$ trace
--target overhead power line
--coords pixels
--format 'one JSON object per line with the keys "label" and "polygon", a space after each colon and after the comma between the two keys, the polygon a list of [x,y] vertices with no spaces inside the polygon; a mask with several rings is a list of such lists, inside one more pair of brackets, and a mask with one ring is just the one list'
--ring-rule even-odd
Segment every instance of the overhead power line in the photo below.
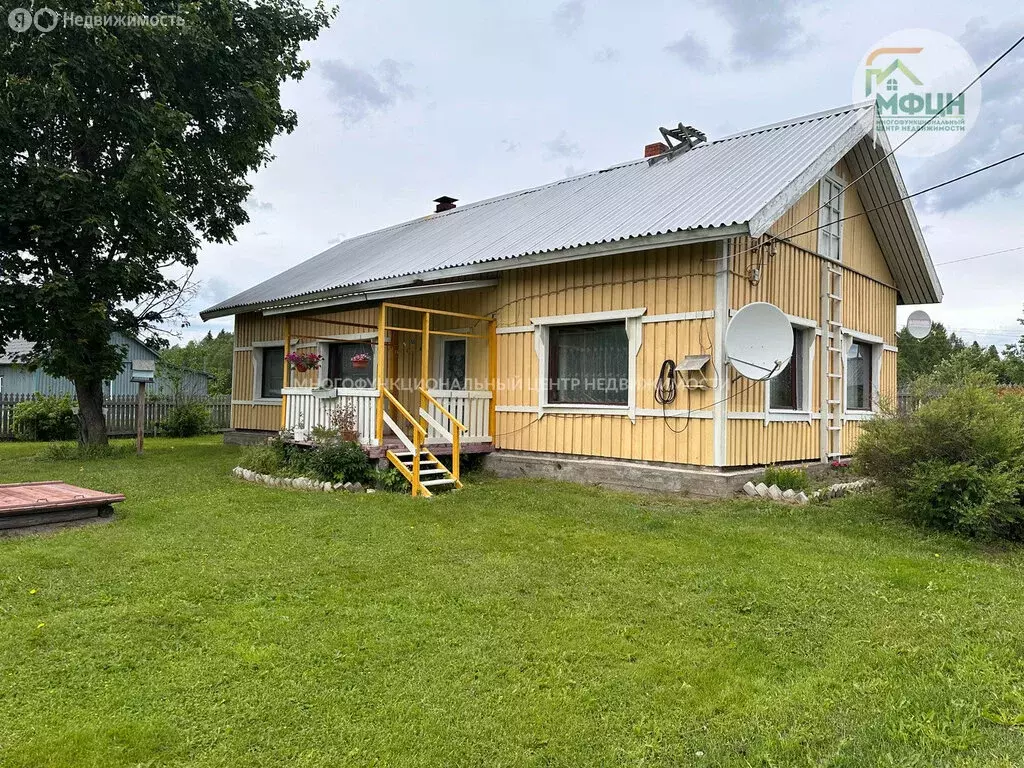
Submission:
{"label": "overhead power line", "polygon": [[940,266],[975,260],[978,259],[990,256],[1003,254],[1017,251],[1024,250],[1024,245],[1022,245],[1006,249],[988,252],[971,256],[935,263],[934,266]]}

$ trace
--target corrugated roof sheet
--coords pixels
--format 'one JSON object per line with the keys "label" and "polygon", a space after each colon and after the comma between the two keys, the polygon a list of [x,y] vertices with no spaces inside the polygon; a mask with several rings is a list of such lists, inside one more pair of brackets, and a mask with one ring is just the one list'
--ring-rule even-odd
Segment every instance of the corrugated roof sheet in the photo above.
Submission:
{"label": "corrugated roof sheet", "polygon": [[747,223],[857,126],[870,131],[872,104],[860,104],[771,125],[702,144],[687,152],[652,160],[638,160],[542,186],[470,204],[346,240],[314,257],[203,312],[204,316],[286,301],[386,279],[417,275],[451,267],[459,267],[647,236]]}
{"label": "corrugated roof sheet", "polygon": [[21,338],[17,338],[10,340],[0,353],[0,364],[7,365],[20,362],[20,356],[32,351],[34,344]]}

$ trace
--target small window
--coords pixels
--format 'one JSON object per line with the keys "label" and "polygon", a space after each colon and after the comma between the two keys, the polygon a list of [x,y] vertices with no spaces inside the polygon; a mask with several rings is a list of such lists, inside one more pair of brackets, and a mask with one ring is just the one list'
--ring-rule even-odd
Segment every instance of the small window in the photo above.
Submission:
{"label": "small window", "polygon": [[466,351],[467,343],[465,339],[451,339],[444,342],[443,351],[443,366],[441,388],[445,390],[465,390],[466,372]]}
{"label": "small window", "polygon": [[327,375],[336,388],[372,388],[374,384],[374,361],[373,346],[367,342],[342,342],[328,345]]}
{"label": "small window", "polygon": [[624,321],[580,325],[554,325],[550,327],[548,343],[548,401],[553,404],[580,404],[629,405],[629,341]]}
{"label": "small window", "polygon": [[843,196],[843,186],[833,177],[827,176],[821,179],[819,195],[820,199],[819,222],[819,250],[824,256],[837,261],[841,259],[841,247]]}
{"label": "small window", "polygon": [[281,397],[284,374],[284,350],[282,345],[281,347],[262,347],[262,356],[260,397],[276,399]]}
{"label": "small window", "polygon": [[853,341],[850,345],[846,360],[846,372],[847,384],[846,388],[847,410],[855,410],[868,411],[872,410],[872,386],[873,378],[871,345],[861,342]]}
{"label": "small window", "polygon": [[780,410],[804,410],[804,381],[806,364],[804,350],[804,330],[794,328],[794,348],[788,365],[779,375],[770,380],[770,397],[769,404],[771,409]]}

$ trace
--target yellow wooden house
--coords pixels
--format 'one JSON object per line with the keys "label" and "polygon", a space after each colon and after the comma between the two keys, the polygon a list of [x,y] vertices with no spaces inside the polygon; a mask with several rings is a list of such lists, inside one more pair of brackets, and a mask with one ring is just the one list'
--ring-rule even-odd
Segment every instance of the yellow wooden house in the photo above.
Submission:
{"label": "yellow wooden house", "polygon": [[[353,238],[204,311],[203,318],[236,316],[231,440],[254,439],[286,429],[298,440],[344,407],[355,413],[359,438],[371,455],[391,459],[423,494],[458,482],[458,452],[487,452],[489,465],[500,473],[548,475],[628,487],[713,492],[742,471],[770,463],[824,461],[851,453],[861,424],[896,394],[896,305],[940,302],[941,287],[886,136],[877,126],[872,103],[822,112],[708,141],[695,132],[669,132],[665,142],[646,146],[643,159],[467,205],[443,196],[433,214]],[[795,332],[791,359],[783,372],[767,383],[738,378],[727,360],[724,339],[731,315],[751,302],[770,302],[787,314]],[[322,355],[319,369],[299,372],[286,358],[302,351]]]}

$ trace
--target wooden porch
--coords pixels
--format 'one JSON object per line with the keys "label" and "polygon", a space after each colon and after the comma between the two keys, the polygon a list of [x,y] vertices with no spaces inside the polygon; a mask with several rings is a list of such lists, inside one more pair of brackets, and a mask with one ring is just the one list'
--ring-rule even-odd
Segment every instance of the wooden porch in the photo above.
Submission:
{"label": "wooden porch", "polygon": [[[330,356],[330,369],[300,372],[285,364],[281,399],[281,429],[291,432],[297,442],[307,441],[315,427],[332,428],[332,418],[345,408],[354,413],[357,439],[371,458],[386,457],[410,481],[414,495],[431,496],[430,486],[460,487],[458,454],[490,452],[495,431],[496,351],[496,321],[489,317],[384,302],[379,307],[373,334],[324,334],[323,326],[356,326],[361,324],[319,316],[297,315],[284,317],[285,358],[295,350],[319,348],[324,357]],[[347,361],[346,355],[358,347],[360,352]],[[358,360],[361,372],[349,369]],[[427,469],[420,468],[421,460],[432,465]],[[451,457],[446,465],[438,457]],[[335,354],[340,343],[342,354]]]}

